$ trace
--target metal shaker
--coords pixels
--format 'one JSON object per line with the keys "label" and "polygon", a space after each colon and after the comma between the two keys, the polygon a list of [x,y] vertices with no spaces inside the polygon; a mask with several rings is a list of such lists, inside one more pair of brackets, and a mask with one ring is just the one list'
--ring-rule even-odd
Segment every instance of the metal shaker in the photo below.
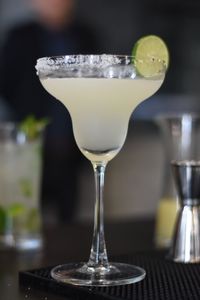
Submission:
{"label": "metal shaker", "polygon": [[179,209],[174,230],[169,256],[169,258],[176,262],[189,263],[195,263],[200,262],[200,161],[190,161],[185,160],[181,161],[172,161],[172,170],[175,183],[178,194],[179,202]]}

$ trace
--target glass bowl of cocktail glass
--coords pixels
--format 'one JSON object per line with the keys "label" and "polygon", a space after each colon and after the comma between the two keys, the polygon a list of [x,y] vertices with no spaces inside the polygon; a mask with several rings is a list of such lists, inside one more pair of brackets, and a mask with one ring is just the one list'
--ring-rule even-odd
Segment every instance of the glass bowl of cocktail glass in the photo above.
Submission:
{"label": "glass bowl of cocktail glass", "polygon": [[[94,215],[94,230],[91,251],[88,262],[78,263],[71,263],[55,267],[51,272],[51,276],[58,281],[75,285],[90,286],[104,286],[128,284],[140,281],[145,277],[145,271],[141,268],[130,264],[111,262],[108,261],[104,236],[103,209],[103,200],[104,178],[105,169],[108,162],[115,157],[122,147],[126,138],[129,120],[132,112],[138,104],[152,95],[159,89],[163,82],[165,76],[166,68],[164,61],[154,58],[146,58],[150,61],[137,61],[132,57],[128,56],[104,55],[73,55],[57,57],[38,58],[36,67],[38,75],[42,85],[48,92],[65,105],[71,116],[74,136],[78,147],[85,157],[91,161],[94,170],[96,191]],[[144,63],[149,65],[150,73],[145,77],[137,72],[139,66]]]}

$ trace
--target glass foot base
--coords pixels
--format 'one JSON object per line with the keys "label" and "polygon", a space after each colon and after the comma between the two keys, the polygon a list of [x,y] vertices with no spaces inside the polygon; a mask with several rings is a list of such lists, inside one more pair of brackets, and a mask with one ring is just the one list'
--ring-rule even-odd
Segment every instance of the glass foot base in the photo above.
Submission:
{"label": "glass foot base", "polygon": [[132,265],[121,263],[113,263],[109,264],[106,268],[102,266],[96,267],[91,267],[84,263],[79,263],[75,264],[69,263],[71,264],[61,265],[56,267],[51,271],[51,275],[55,280],[69,284],[84,286],[109,286],[129,284],[134,283],[140,281],[145,277],[146,273],[142,268]]}

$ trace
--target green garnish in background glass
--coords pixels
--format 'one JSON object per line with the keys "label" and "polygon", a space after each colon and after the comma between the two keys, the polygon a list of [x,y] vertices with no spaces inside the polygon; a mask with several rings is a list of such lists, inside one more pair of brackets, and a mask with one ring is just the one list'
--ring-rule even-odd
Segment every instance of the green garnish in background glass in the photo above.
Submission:
{"label": "green garnish in background glass", "polygon": [[26,206],[24,204],[20,203],[16,203],[18,202],[11,204],[7,209],[7,214],[8,212],[9,216],[13,217],[22,216],[26,211]]}
{"label": "green garnish in background glass", "polygon": [[4,208],[2,207],[0,207],[0,234],[4,234],[6,230],[7,224],[7,214]]}
{"label": "green garnish in background glass", "polygon": [[22,195],[28,198],[31,198],[33,194],[33,191],[32,184],[31,180],[30,180],[26,178],[22,178],[19,183],[20,183],[20,190]]}
{"label": "green garnish in background glass", "polygon": [[29,115],[20,123],[19,128],[21,131],[25,133],[28,138],[28,139],[32,140],[38,137],[44,128],[49,124],[49,120],[48,118],[36,119],[34,115]]}

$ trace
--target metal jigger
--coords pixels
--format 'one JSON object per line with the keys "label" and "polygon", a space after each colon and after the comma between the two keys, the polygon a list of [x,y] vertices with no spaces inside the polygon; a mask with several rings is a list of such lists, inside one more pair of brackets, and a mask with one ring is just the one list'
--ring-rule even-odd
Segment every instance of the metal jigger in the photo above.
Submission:
{"label": "metal jigger", "polygon": [[174,234],[170,251],[169,258],[176,262],[189,263],[195,263],[200,262],[200,161],[175,161],[171,163],[176,186],[178,193],[180,207],[175,225]]}

